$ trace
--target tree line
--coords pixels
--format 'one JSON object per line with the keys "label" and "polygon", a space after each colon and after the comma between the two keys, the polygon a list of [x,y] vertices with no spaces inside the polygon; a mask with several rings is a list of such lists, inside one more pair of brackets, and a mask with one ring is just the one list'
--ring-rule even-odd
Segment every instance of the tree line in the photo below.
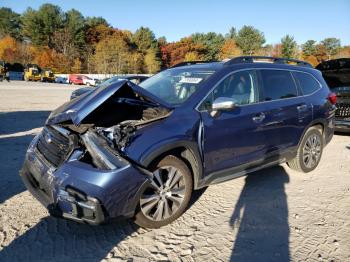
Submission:
{"label": "tree line", "polygon": [[13,64],[22,64],[35,63],[44,68],[50,68],[59,73],[109,73],[113,74],[132,73],[154,73],[160,70],[184,61],[214,61],[226,59],[241,55],[259,55],[303,59],[314,65],[326,60],[339,57],[350,57],[350,46],[342,46],[339,39],[331,37],[318,42],[314,40],[309,40],[299,46],[292,35],[282,37],[280,43],[272,45],[266,44],[266,40],[263,32],[251,26],[243,26],[238,30],[233,26],[225,35],[213,32],[203,33],[194,33],[175,42],[167,42],[165,37],[156,38],[152,30],[146,27],[141,27],[135,32],[113,28],[103,17],[84,17],[79,11],[74,9],[64,12],[59,6],[51,4],[44,4],[36,10],[29,8],[20,15],[9,8],[0,8],[0,59]]}

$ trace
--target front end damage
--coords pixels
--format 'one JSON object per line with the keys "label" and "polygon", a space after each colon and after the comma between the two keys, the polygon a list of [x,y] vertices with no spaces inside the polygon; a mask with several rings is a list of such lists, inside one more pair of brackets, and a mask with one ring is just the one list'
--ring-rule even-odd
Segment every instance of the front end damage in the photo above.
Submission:
{"label": "front end damage", "polygon": [[165,118],[171,113],[171,109],[158,103],[141,92],[130,83],[122,80],[117,86],[112,86],[113,92],[109,90],[99,90],[60,107],[52,113],[42,131],[31,143],[28,149],[23,167],[20,173],[23,181],[28,189],[49,211],[53,215],[91,224],[100,224],[112,219],[123,217],[132,217],[137,206],[139,195],[152,177],[151,172],[128,157],[124,152],[125,147],[132,143],[134,135],[142,128],[160,121]]}

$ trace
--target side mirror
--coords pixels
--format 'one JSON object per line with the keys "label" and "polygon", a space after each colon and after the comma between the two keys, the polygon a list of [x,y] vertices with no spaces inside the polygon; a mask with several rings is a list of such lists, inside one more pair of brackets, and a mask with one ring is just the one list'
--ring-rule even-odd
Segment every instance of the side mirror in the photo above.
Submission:
{"label": "side mirror", "polygon": [[212,109],[211,113],[210,113],[212,117],[215,117],[218,113],[220,111],[228,111],[232,110],[236,107],[235,100],[231,98],[225,97],[220,97],[215,99],[212,105]]}

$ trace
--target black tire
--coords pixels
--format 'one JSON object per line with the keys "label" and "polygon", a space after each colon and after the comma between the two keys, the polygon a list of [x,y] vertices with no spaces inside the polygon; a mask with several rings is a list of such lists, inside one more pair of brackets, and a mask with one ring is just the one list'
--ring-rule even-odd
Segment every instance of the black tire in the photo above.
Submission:
{"label": "black tire", "polygon": [[[296,157],[287,163],[290,168],[295,170],[299,172],[307,173],[313,171],[318,165],[321,159],[323,150],[323,137],[321,131],[316,127],[311,127],[306,131],[302,140],[298,148]],[[310,147],[305,144],[310,144],[310,139],[312,142],[313,138],[317,139],[316,146],[312,150],[308,151],[305,147]],[[307,166],[307,159],[313,163]]]}
{"label": "black tire", "polygon": [[[144,228],[158,228],[166,225],[174,221],[184,213],[188,205],[191,198],[193,187],[193,181],[191,173],[187,165],[180,159],[172,155],[168,155],[159,162],[153,169],[154,172],[159,171],[159,175],[164,179],[164,190],[166,189],[166,185],[172,169],[167,173],[161,173],[162,171],[167,172],[169,167],[177,170],[168,184],[172,184],[172,181],[175,181],[178,175],[182,177],[175,184],[173,188],[168,190],[167,192],[171,191],[169,199],[165,195],[161,196],[160,192],[156,193],[154,187],[150,185],[146,187],[140,196],[139,199],[135,217],[135,223]],[[151,206],[154,201],[150,201],[145,204],[141,204],[141,200],[148,199],[144,196],[154,196],[157,195],[158,199],[155,205],[150,210],[149,214],[145,215],[144,213],[146,205]],[[161,219],[156,220],[153,215],[153,219],[151,218],[151,213],[154,209],[154,216],[157,212],[159,207],[161,210]],[[180,198],[177,196],[181,196],[182,202],[178,205],[176,200],[172,202],[170,198],[175,197]],[[162,209],[159,203],[164,201],[168,203],[162,205]],[[154,182],[159,186],[160,184],[155,177]],[[184,193],[176,195],[176,191]],[[164,206],[168,206],[167,213]]]}

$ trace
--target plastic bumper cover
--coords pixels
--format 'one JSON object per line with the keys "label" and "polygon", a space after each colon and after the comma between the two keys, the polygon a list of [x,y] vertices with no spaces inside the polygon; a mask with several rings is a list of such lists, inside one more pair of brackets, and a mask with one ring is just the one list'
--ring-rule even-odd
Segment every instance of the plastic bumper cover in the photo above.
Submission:
{"label": "plastic bumper cover", "polygon": [[138,169],[129,164],[125,167],[112,170],[103,170],[95,168],[88,164],[81,162],[77,159],[78,152],[74,152],[68,160],[58,168],[54,169],[35,149],[37,138],[35,138],[28,149],[23,167],[20,173],[23,181],[27,188],[36,199],[46,207],[53,216],[63,217],[77,221],[95,225],[103,223],[109,220],[124,217],[132,217],[136,208],[138,196],[147,182],[147,177]]}

